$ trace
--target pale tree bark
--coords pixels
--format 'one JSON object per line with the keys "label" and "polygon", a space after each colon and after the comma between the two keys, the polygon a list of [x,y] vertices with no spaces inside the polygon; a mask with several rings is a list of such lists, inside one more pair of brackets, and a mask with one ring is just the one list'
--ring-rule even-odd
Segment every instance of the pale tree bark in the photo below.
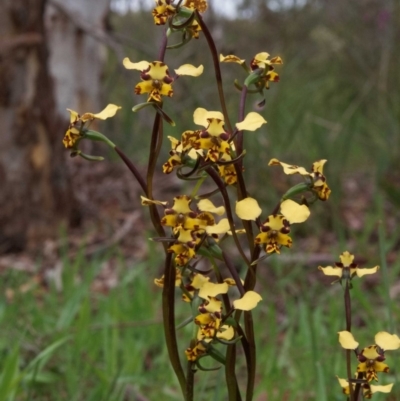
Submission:
{"label": "pale tree bark", "polygon": [[81,112],[97,112],[104,106],[101,100],[101,88],[100,84],[106,55],[106,49],[102,41],[104,34],[106,20],[109,10],[110,0],[50,0],[46,9],[46,29],[49,37],[50,59],[50,71],[55,80],[55,90],[57,102],[57,108],[61,114],[66,114],[66,107]]}
{"label": "pale tree bark", "polygon": [[[45,29],[45,9],[49,5],[47,0],[0,0],[0,236],[0,253],[17,251],[28,248],[39,249],[43,239],[56,236],[61,222],[70,223],[74,216],[74,202],[65,162],[66,154],[61,141],[67,126],[68,115],[65,111],[66,106],[81,111],[98,111],[99,99],[101,46],[73,24],[64,13],[57,17],[57,11],[47,13],[47,33]],[[69,0],[66,4],[75,6],[72,11],[91,20],[101,21],[104,17],[106,6],[101,13],[96,7],[109,2],[100,0]]]}

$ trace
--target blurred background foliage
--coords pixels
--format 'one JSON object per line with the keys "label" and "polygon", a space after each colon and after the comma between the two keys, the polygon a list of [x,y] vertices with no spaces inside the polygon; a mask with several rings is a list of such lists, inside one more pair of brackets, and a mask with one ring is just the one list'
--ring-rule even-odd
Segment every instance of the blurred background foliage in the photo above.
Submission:
{"label": "blurred background foliage", "polygon": [[[235,1],[237,13],[229,18],[220,13],[215,0],[205,16],[216,41],[218,51],[250,60],[257,53],[263,51],[283,57],[284,65],[277,67],[282,82],[271,84],[262,113],[269,123],[256,132],[246,132],[245,145],[247,152],[245,162],[249,191],[270,210],[291,182],[278,168],[266,167],[270,158],[276,157],[285,162],[310,168],[315,160],[327,158],[326,175],[333,190],[330,201],[315,205],[311,219],[300,228],[295,228],[293,251],[267,260],[259,270],[259,284],[264,300],[256,310],[258,353],[257,401],[308,400],[328,401],[344,399],[334,375],[345,376],[345,361],[335,333],[343,328],[342,289],[317,271],[317,264],[332,264],[345,249],[352,251],[365,268],[379,263],[383,268],[375,277],[356,282],[353,291],[354,325],[359,343],[369,345],[378,330],[397,331],[400,314],[398,303],[400,262],[398,254],[400,235],[398,230],[400,198],[399,136],[400,106],[400,55],[396,48],[400,38],[400,4],[393,0],[310,0],[286,2],[259,0]],[[0,400],[51,400],[120,401],[179,400],[178,387],[168,363],[161,330],[160,292],[152,283],[160,268],[156,245],[142,239],[130,243],[137,253],[127,261],[118,244],[86,258],[84,246],[72,257],[68,255],[68,244],[61,249],[61,275],[43,284],[36,275],[12,270],[2,273],[0,319],[3,328],[0,337]],[[120,55],[109,48],[104,72],[103,103],[111,102],[124,106],[116,118],[106,122],[104,131],[142,166],[146,165],[153,115],[149,109],[133,114],[130,108],[146,99],[132,93],[140,73],[122,69]],[[174,98],[165,100],[165,109],[177,124],[175,128],[165,125],[165,134],[177,137],[185,130],[194,129],[193,112],[197,107],[219,110],[211,60],[203,37],[182,48],[168,51],[166,61],[171,70],[185,63],[204,64],[205,72],[201,78],[184,77],[176,81]],[[132,61],[155,60],[162,27],[154,27],[150,11],[152,1],[142,1],[134,11],[129,11],[130,1],[114,0],[108,26],[124,46],[124,52]],[[226,400],[222,374],[216,371],[198,375],[197,400]],[[244,80],[245,74],[237,64],[223,64],[222,69],[229,110],[233,122],[238,111],[239,93],[232,85],[234,79]],[[178,194],[185,185],[161,174],[161,164],[168,156],[169,144],[166,140],[160,162],[159,182],[164,181]],[[387,357],[392,372],[380,384],[392,382],[399,378],[399,359],[394,352]],[[397,400],[400,396],[397,383],[392,394],[374,396],[375,400]],[[177,322],[184,320],[189,312],[185,305],[178,304]],[[257,110],[260,97],[256,95],[249,99],[247,111]],[[182,352],[187,346],[188,331],[184,329],[180,335]],[[135,235],[151,236],[140,224]],[[104,289],[98,281],[116,280]],[[41,274],[43,267],[39,258],[34,269]],[[104,185],[101,194],[111,190]],[[168,194],[159,190],[160,197]]]}
{"label": "blurred background foliage", "polygon": [[[246,133],[245,146],[248,152],[245,162],[249,187],[252,193],[265,202],[275,204],[278,194],[271,195],[270,180],[284,180],[278,190],[287,185],[286,178],[266,166],[268,161],[273,156],[289,163],[310,167],[316,159],[329,159],[326,166],[329,183],[333,188],[332,201],[324,205],[324,216],[327,208],[340,220],[346,212],[344,199],[349,191],[354,201],[350,208],[365,208],[366,198],[370,208],[378,208],[379,193],[390,202],[390,212],[399,207],[400,197],[400,172],[397,160],[400,147],[400,91],[400,54],[394,50],[400,35],[400,6],[398,2],[374,0],[338,1],[311,0],[299,2],[237,1],[235,19],[223,18],[213,2],[205,17],[215,38],[218,51],[223,54],[235,54],[249,61],[256,53],[263,51],[283,57],[284,65],[276,67],[282,79],[278,84],[271,84],[262,113],[269,123],[255,133]],[[210,57],[207,52],[205,39],[201,37],[185,47],[167,52],[166,61],[171,70],[184,63],[204,64],[205,71],[201,79],[183,78],[176,83],[174,98],[165,100],[165,108],[176,123],[176,128],[166,127],[166,134],[178,137],[185,130],[195,128],[192,119],[193,110],[199,106],[213,111],[219,109]],[[133,94],[133,87],[138,80],[138,74],[131,70],[122,74],[115,55],[110,52],[105,75],[104,93],[107,98],[124,106],[116,133],[118,142],[131,151],[138,162],[145,163],[147,155],[142,151],[148,144],[152,121],[149,113],[144,112],[131,115],[131,106],[145,100]],[[126,54],[133,60],[150,60],[156,58],[161,27],[155,30],[148,9],[143,9],[150,2],[143,2],[142,7],[133,12],[114,13],[110,20],[112,28],[133,41],[126,47]],[[238,111],[239,93],[233,86],[233,80],[243,81],[245,74],[239,66],[234,64],[222,64],[222,70],[229,111],[233,122]],[[327,224],[343,230],[352,218],[334,222],[321,216],[323,226]],[[258,94],[249,98],[247,111],[258,110],[257,103],[262,100]],[[363,231],[364,223],[352,221],[349,228]],[[114,9],[124,10],[123,2],[115,0]],[[167,156],[169,143],[164,146],[163,161]],[[180,37],[177,33],[175,43],[179,43]]]}

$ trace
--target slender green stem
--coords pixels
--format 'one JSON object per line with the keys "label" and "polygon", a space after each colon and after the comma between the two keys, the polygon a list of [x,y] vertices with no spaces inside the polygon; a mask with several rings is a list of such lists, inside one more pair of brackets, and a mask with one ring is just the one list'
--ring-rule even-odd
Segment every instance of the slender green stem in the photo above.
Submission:
{"label": "slender green stem", "polygon": [[206,178],[206,176],[203,176],[198,179],[195,186],[192,191],[190,197],[193,198],[197,195],[197,193],[202,185]]}

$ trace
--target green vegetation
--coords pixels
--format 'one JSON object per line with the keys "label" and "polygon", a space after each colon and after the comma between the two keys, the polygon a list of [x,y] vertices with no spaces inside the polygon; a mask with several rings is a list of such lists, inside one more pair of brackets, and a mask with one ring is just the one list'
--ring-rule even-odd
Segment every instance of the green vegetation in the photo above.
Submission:
{"label": "green vegetation", "polygon": [[[400,307],[393,300],[398,294],[400,233],[398,229],[400,197],[398,158],[400,146],[399,124],[400,78],[397,70],[400,55],[391,53],[391,33],[372,36],[362,23],[355,24],[355,16],[365,11],[362,4],[339,1],[336,5],[341,24],[318,8],[307,7],[261,18],[253,24],[243,20],[214,23],[230,41],[221,52],[249,58],[259,50],[281,55],[285,63],[280,72],[281,82],[271,87],[265,111],[268,127],[256,133],[246,133],[245,146],[253,156],[245,161],[247,171],[255,172],[258,165],[276,156],[289,163],[307,165],[318,159],[328,159],[326,175],[332,188],[332,198],[324,206],[331,211],[329,217],[313,211],[313,223],[296,231],[295,256],[273,256],[260,265],[258,285],[263,301],[254,312],[257,343],[257,401],[344,400],[334,375],[345,373],[345,357],[335,334],[344,327],[342,289],[318,271],[316,266],[331,264],[343,250],[350,249],[362,262],[362,267],[380,264],[381,269],[376,276],[355,282],[352,292],[354,331],[359,342],[366,345],[373,342],[373,335],[380,330],[397,331],[394,322],[400,321]],[[161,316],[161,291],[153,285],[153,279],[160,276],[160,262],[152,244],[146,261],[124,261],[117,248],[86,261],[81,253],[73,260],[64,255],[62,276],[59,282],[43,280],[25,292],[21,290],[33,275],[10,269],[1,273],[0,292],[0,401],[50,400],[55,401],[112,401],[179,400],[181,396],[164,344]],[[115,55],[110,53],[106,74],[105,92],[109,101],[122,105],[121,118],[108,124],[116,133],[112,138],[144,165],[147,156],[143,151],[150,140],[151,120],[138,112],[132,125],[131,107],[138,102],[125,88],[134,86],[135,76],[118,71]],[[134,39],[133,45],[126,46],[126,53],[133,60],[151,59],[157,51],[150,15],[140,14],[113,17],[113,23],[117,30]],[[213,87],[189,81],[198,97],[185,98],[186,81],[176,83],[176,99],[181,100],[172,115],[181,131],[194,128],[190,111],[206,103],[209,110],[217,106]],[[223,372],[200,372],[195,401],[226,401]],[[374,401],[400,399],[399,356],[388,352],[391,371],[381,384],[397,381],[391,395],[375,394]],[[118,274],[118,284],[105,293],[94,290],[93,283],[105,263],[112,263]],[[254,174],[248,177],[249,187],[259,199],[273,203],[263,184],[264,177]],[[188,59],[194,64],[203,63],[208,70],[211,62],[192,55],[189,47],[177,53],[173,64],[180,65]],[[235,90],[230,84],[241,71],[223,66],[227,92]],[[191,314],[187,305],[182,302],[177,309],[178,324]],[[310,262],[319,252],[333,256],[322,261]],[[236,114],[238,97],[232,96],[230,111]],[[281,185],[271,167],[266,178]],[[169,148],[166,142],[163,152],[166,159]],[[187,344],[181,342],[182,359]],[[36,269],[42,274],[39,261]],[[390,61],[383,65],[384,56]]]}
{"label": "green vegetation", "polygon": [[[17,291],[32,278],[25,273],[9,270],[3,274],[0,290],[2,294],[11,289],[16,290],[11,302],[3,298],[1,302],[0,363],[0,400],[60,400],[93,401],[175,400],[180,399],[179,387],[170,368],[164,344],[160,310],[161,292],[153,283],[153,276],[157,276],[158,260],[154,258],[145,263],[127,264],[118,258],[118,252],[114,251],[88,262],[79,256],[75,261],[63,260],[62,289],[57,290],[51,281],[47,288],[37,286],[24,293]],[[339,285],[330,286],[331,280],[308,263],[293,263],[274,257],[260,270],[259,285],[264,300],[255,311],[258,354],[257,400],[343,400],[334,375],[346,370],[343,352],[337,341],[337,333],[344,325],[342,300],[343,292]],[[390,330],[390,320],[399,321],[400,309],[396,304],[392,305],[393,316],[389,317],[384,276],[390,284],[395,282],[400,272],[400,257],[386,271],[382,270],[372,280],[380,280],[373,287],[370,280],[354,282],[353,299],[354,317],[356,324],[355,335],[360,343],[369,344],[378,330]],[[201,372],[197,400],[226,400],[222,371]],[[92,284],[105,260],[114,260],[120,279],[118,285],[105,294],[93,291]],[[384,383],[399,380],[398,359],[395,352],[386,355],[393,372],[384,376]],[[400,395],[398,382],[388,399],[384,394],[374,394],[374,400],[397,399]],[[191,314],[188,305],[182,302],[178,309],[178,323]],[[187,345],[181,343],[182,354]]]}

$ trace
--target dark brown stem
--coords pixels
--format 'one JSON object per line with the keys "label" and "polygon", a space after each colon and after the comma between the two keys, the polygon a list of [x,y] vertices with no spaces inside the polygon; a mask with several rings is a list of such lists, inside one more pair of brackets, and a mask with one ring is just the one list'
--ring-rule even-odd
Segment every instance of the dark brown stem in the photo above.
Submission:
{"label": "dark brown stem", "polygon": [[[242,122],[244,120],[245,112],[245,105],[247,94],[247,86],[243,86],[241,93],[239,108],[238,122]],[[243,131],[238,131],[236,137],[235,145],[236,147],[236,151],[239,155],[243,153]]]}
{"label": "dark brown stem", "polygon": [[220,64],[217,50],[212,36],[198,11],[196,9],[196,18],[203,32],[208,44],[212,57],[217,84],[220,103],[225,122],[228,128],[228,130],[231,134],[233,132],[226,106],[223,88],[221,72],[220,68]]}
{"label": "dark brown stem", "polygon": [[225,263],[229,270],[233,278],[240,293],[241,297],[245,294],[245,291],[238,273],[236,269],[226,252],[222,251],[222,255]]}
{"label": "dark brown stem", "polygon": [[167,48],[167,41],[168,41],[166,29],[165,29],[163,33],[162,40],[160,45],[158,57],[158,61],[164,62],[166,50]]}
{"label": "dark brown stem", "polygon": [[[237,163],[235,165],[235,169],[237,176],[237,180],[238,186],[237,190],[238,196],[238,200],[241,200],[247,197],[247,191],[243,175],[243,161],[242,159]],[[243,86],[241,93],[238,117],[238,122],[242,122],[244,120],[245,112],[245,106],[248,90],[247,86]],[[245,221],[241,220],[245,228],[247,238],[251,252],[253,252],[254,248],[254,238],[253,229],[251,221]],[[243,154],[243,131],[238,131],[235,140],[236,154],[239,155]]]}
{"label": "dark brown stem", "polygon": [[236,344],[227,346],[226,359],[225,377],[226,381],[228,390],[228,401],[240,401],[242,400],[238,386],[235,370],[236,364]]}
{"label": "dark brown stem", "polygon": [[[361,388],[361,383],[359,382],[357,382],[354,391],[353,398],[349,398],[352,400],[350,401],[358,401]],[[357,378],[359,380],[361,380],[363,378],[363,374],[362,373],[358,373]]]}
{"label": "dark brown stem", "polygon": [[218,174],[212,167],[207,167],[206,171],[213,180],[218,187],[220,191],[223,198],[227,216],[234,241],[237,248],[240,254],[248,267],[250,268],[250,263],[243,250],[238,238],[235,228],[232,211],[228,194],[225,186]]}
{"label": "dark brown stem", "polygon": [[175,328],[175,277],[176,273],[172,261],[172,253],[167,253],[165,261],[164,282],[162,297],[162,303],[163,321],[164,331],[169,357],[172,366],[178,379],[182,393],[186,401],[186,380],[182,366],[180,361]]}
{"label": "dark brown stem", "polygon": [[193,362],[189,361],[188,361],[187,365],[187,369],[186,378],[187,378],[186,385],[186,394],[185,401],[193,401],[194,399],[194,375],[195,371],[193,369]]}
{"label": "dark brown stem", "polygon": [[344,294],[345,311],[346,323],[346,330],[350,332],[351,332],[351,306],[350,287],[349,281],[350,280],[346,279],[346,284]]}
{"label": "dark brown stem", "polygon": [[253,401],[253,396],[255,383],[256,371],[256,349],[254,329],[254,324],[251,311],[244,312],[244,317],[245,331],[247,340],[247,344],[249,356],[247,359],[247,369],[248,373],[247,380],[246,397],[246,401]]}
{"label": "dark brown stem", "polygon": [[148,196],[147,190],[147,186],[143,178],[139,172],[136,167],[126,155],[125,155],[116,145],[114,149],[132,173],[138,182],[142,189],[145,195]]}
{"label": "dark brown stem", "polygon": [[[346,279],[344,294],[345,315],[346,323],[346,330],[351,332],[351,306],[350,287],[350,283],[349,279]],[[352,350],[346,350],[346,363],[348,380],[350,392],[350,401],[357,401],[358,395],[356,398],[353,390],[353,386],[351,381],[352,377],[351,364],[351,358]],[[357,393],[358,394],[358,389]]]}
{"label": "dark brown stem", "polygon": [[[116,145],[114,149],[132,173],[138,182],[142,189],[144,193],[148,198],[152,199],[152,194],[149,194],[148,186],[134,164],[131,161]],[[149,205],[150,214],[153,225],[156,229],[157,233],[160,237],[165,237],[165,232],[160,222],[160,217],[156,205]],[[164,248],[167,253],[167,244],[163,243]]]}

